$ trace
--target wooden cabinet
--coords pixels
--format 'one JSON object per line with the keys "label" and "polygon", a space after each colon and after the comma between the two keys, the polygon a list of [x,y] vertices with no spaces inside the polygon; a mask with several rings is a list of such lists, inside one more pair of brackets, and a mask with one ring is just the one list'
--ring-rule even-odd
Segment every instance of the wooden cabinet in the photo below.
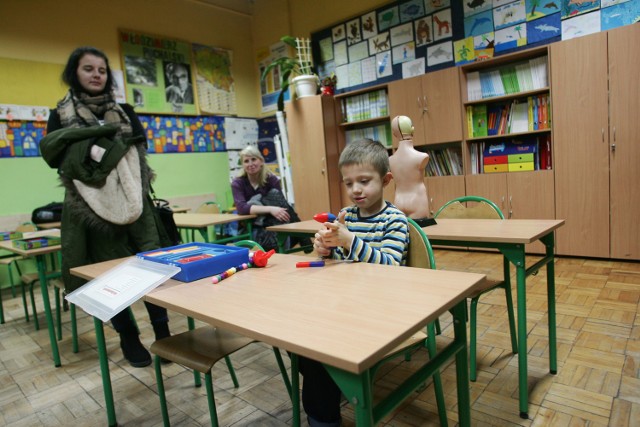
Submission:
{"label": "wooden cabinet", "polygon": [[[395,81],[388,84],[389,104],[389,116],[392,118],[398,115],[404,115],[411,118],[415,129],[414,134],[414,146],[458,142],[462,140],[462,122],[460,108],[460,91],[458,67],[453,67],[425,74],[421,76]],[[394,147],[398,144],[394,142]]]}
{"label": "wooden cabinet", "polygon": [[[466,176],[466,194],[484,197],[494,201],[500,208],[507,219],[555,219],[554,186],[554,176],[551,170],[544,171],[507,173],[479,174]],[[527,252],[536,253],[544,253],[544,246],[539,242],[528,246]]]}
{"label": "wooden cabinet", "polygon": [[556,162],[556,217],[566,219],[566,224],[558,230],[558,254],[607,258],[640,259],[639,229],[637,215],[640,204],[640,195],[636,186],[640,179],[638,164],[640,157],[640,124],[637,116],[640,106],[640,83],[637,78],[640,64],[640,27],[632,25],[555,44],[551,46],[555,154]]}
{"label": "wooden cabinet", "polygon": [[338,168],[339,150],[337,135],[336,110],[336,103],[332,97],[315,96],[296,99],[286,104],[285,108],[287,120],[288,135],[295,204],[295,209],[302,220],[312,219],[315,214],[321,212],[337,212],[342,206],[340,190],[341,186],[341,180]]}
{"label": "wooden cabinet", "polygon": [[448,201],[465,195],[465,178],[462,174],[458,176],[443,176],[425,177],[425,184],[427,188],[429,203],[430,216],[434,216],[438,209]]}

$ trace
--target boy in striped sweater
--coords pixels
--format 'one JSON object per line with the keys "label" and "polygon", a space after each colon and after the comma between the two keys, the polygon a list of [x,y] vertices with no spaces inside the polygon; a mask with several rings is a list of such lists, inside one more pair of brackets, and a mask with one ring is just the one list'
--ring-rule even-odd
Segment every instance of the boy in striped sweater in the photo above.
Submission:
{"label": "boy in striped sweater", "polygon": [[[409,231],[405,214],[383,198],[383,189],[392,179],[387,151],[380,143],[366,139],[349,143],[341,154],[339,162],[340,171],[350,199],[355,204],[341,210],[336,221],[324,223],[325,228],[319,231],[315,236],[314,248],[320,256],[362,262],[392,265],[405,265],[409,240]],[[341,392],[322,364],[300,356],[299,361],[300,371],[304,377],[302,396],[302,401],[310,427],[339,427],[341,422],[340,409]]]}

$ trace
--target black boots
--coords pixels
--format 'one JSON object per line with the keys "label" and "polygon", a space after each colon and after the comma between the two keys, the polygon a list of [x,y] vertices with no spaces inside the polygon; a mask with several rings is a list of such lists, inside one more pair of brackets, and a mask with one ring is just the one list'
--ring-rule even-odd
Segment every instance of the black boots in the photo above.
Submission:
{"label": "black boots", "polygon": [[133,367],[142,367],[149,366],[152,360],[150,354],[142,344],[139,338],[137,330],[133,329],[134,330],[125,331],[120,333],[120,345],[122,349],[124,357],[126,358]]}
{"label": "black boots", "polygon": [[152,324],[154,331],[155,335],[155,339],[158,340],[169,337],[170,335],[169,327],[168,326],[168,322],[157,322],[159,323],[152,322]]}

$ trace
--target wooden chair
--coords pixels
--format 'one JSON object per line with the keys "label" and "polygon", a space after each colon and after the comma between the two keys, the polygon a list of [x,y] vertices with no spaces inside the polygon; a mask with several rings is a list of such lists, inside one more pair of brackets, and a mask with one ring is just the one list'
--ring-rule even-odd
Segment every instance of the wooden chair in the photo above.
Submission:
{"label": "wooden chair", "polygon": [[[183,333],[155,341],[149,349],[154,355],[154,365],[164,426],[170,425],[161,368],[162,359],[177,363],[194,371],[196,388],[201,385],[199,372],[204,374],[211,422],[211,426],[218,426],[218,421],[213,389],[211,370],[215,363],[224,358],[235,388],[239,386],[229,355],[255,341],[254,340],[223,329],[207,326],[191,330],[191,322],[189,330]],[[250,249],[262,249],[257,243],[248,240],[233,243],[235,246],[246,247]]]}
{"label": "wooden chair", "polygon": [[[202,203],[195,211],[195,213],[203,213],[216,214],[221,212],[220,206],[216,202],[212,201],[208,201]],[[191,241],[194,242],[195,240],[195,234],[196,230],[192,228],[191,233]],[[222,226],[214,226],[214,233],[215,233],[214,237],[217,237],[218,233],[218,228]]]}
{"label": "wooden chair", "polygon": [[[470,380],[475,382],[477,378],[477,357],[476,353],[477,343],[477,306],[480,296],[497,288],[502,288],[505,292],[512,349],[513,353],[517,355],[517,338],[510,280],[510,270],[509,261],[504,257],[503,264],[503,280],[486,279],[484,287],[471,297],[470,312]],[[499,220],[504,219],[504,215],[496,204],[485,198],[477,196],[464,196],[449,201],[436,212],[434,218],[476,218],[495,219]]]}

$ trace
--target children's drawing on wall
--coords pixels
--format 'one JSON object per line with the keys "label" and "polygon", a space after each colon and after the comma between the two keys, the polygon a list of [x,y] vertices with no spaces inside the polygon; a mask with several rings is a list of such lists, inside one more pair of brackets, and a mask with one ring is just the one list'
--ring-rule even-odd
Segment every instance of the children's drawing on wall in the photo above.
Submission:
{"label": "children's drawing on wall", "polygon": [[495,30],[508,27],[520,23],[525,22],[526,18],[525,0],[520,0],[515,2],[494,8],[494,26]]}
{"label": "children's drawing on wall", "polygon": [[362,42],[348,47],[348,51],[349,59],[350,63],[356,63],[368,57],[369,56],[368,45],[367,40]]}
{"label": "children's drawing on wall", "polygon": [[560,0],[526,0],[526,18],[528,21],[537,19],[549,15],[559,12],[562,4]]}
{"label": "children's drawing on wall", "polygon": [[403,23],[412,21],[420,17],[424,16],[425,12],[424,7],[424,0],[410,0],[400,5],[400,22]]}
{"label": "children's drawing on wall", "polygon": [[601,30],[603,31],[630,24],[640,22],[640,1],[628,1],[624,3],[618,3],[608,4],[605,8],[605,0],[602,1],[601,20]]}
{"label": "children's drawing on wall", "polygon": [[493,18],[493,14],[491,10],[489,10],[473,15],[469,16],[465,16],[464,22],[465,32],[465,37],[474,36],[494,31]]}
{"label": "children's drawing on wall", "polygon": [[332,38],[334,43],[335,43],[342,40],[346,38],[345,26],[346,25],[342,24],[332,28]]}
{"label": "children's drawing on wall", "polygon": [[404,79],[418,76],[424,74],[426,67],[425,58],[421,57],[411,61],[405,62],[402,65],[402,78]]}
{"label": "children's drawing on wall", "polygon": [[381,52],[389,50],[391,47],[390,37],[390,33],[387,31],[376,36],[370,39],[369,40],[369,51],[370,55],[374,55]]}
{"label": "children's drawing on wall", "polygon": [[375,11],[366,14],[361,17],[362,29],[362,35],[364,40],[369,39],[374,36],[378,33],[378,29],[377,24],[376,15]]}
{"label": "children's drawing on wall", "polygon": [[529,21],[527,24],[527,37],[528,43],[536,43],[554,37],[559,36],[561,32],[561,24],[560,13],[556,13],[554,14],[548,15],[534,21]]}
{"label": "children's drawing on wall", "polygon": [[433,23],[434,27],[433,31],[434,37],[434,41],[436,41],[452,37],[452,28],[451,9],[446,9],[433,14]]}
{"label": "children's drawing on wall", "polygon": [[527,45],[527,36],[526,25],[523,23],[495,31],[495,51],[498,52],[511,49]]}
{"label": "children's drawing on wall", "polygon": [[473,45],[473,37],[468,37],[454,42],[454,51],[455,61],[456,65],[460,65],[471,62],[475,59],[475,51]]}
{"label": "children's drawing on wall", "polygon": [[432,33],[433,25],[432,16],[428,16],[414,21],[416,45],[418,47],[431,43],[433,40],[433,31]]}
{"label": "children's drawing on wall", "polygon": [[430,14],[439,10],[450,7],[450,0],[425,0],[425,12],[426,14]]}
{"label": "children's drawing on wall", "polygon": [[40,155],[38,147],[40,141],[46,134],[46,121],[39,122],[22,120],[13,120],[11,121],[0,121],[0,158],[23,157],[36,157]]}
{"label": "children's drawing on wall", "polygon": [[327,37],[319,41],[320,53],[321,63],[324,63],[333,60],[334,56],[333,51],[333,46],[331,38]]}
{"label": "children's drawing on wall", "polygon": [[144,115],[140,114],[139,118],[146,132],[149,153],[184,153],[225,151],[225,142],[224,117],[218,116],[183,117],[160,116]]}
{"label": "children's drawing on wall", "polygon": [[362,40],[360,25],[360,20],[357,18],[350,21],[346,23],[347,35],[347,40],[349,45],[352,45],[358,43]]}
{"label": "children's drawing on wall", "polygon": [[590,34],[600,32],[601,28],[601,11],[597,9],[597,11],[586,14],[579,15],[562,21],[562,40],[565,40]]}
{"label": "children's drawing on wall", "polygon": [[413,41],[397,46],[393,47],[392,52],[393,64],[398,64],[406,62],[415,59],[415,43]]}
{"label": "children's drawing on wall", "polygon": [[463,12],[465,18],[469,16],[478,14],[486,11],[490,11],[492,7],[492,0],[463,0]]}
{"label": "children's drawing on wall", "polygon": [[391,45],[396,46],[406,43],[413,40],[413,27],[411,23],[408,23],[392,28],[390,32],[391,38]]}
{"label": "children's drawing on wall", "polygon": [[446,62],[454,60],[453,49],[453,43],[450,41],[446,42],[431,46],[427,48],[427,65],[432,66]]}
{"label": "children's drawing on wall", "polygon": [[378,14],[378,31],[384,31],[388,29],[393,26],[399,25],[399,21],[398,6],[393,7],[389,8],[382,11]]}
{"label": "children's drawing on wall", "polygon": [[389,51],[376,54],[376,73],[378,78],[386,77],[392,75],[391,53],[392,52]]}
{"label": "children's drawing on wall", "polygon": [[600,0],[595,0],[591,1],[585,0],[562,0],[562,17],[563,19],[586,13],[600,8]]}

